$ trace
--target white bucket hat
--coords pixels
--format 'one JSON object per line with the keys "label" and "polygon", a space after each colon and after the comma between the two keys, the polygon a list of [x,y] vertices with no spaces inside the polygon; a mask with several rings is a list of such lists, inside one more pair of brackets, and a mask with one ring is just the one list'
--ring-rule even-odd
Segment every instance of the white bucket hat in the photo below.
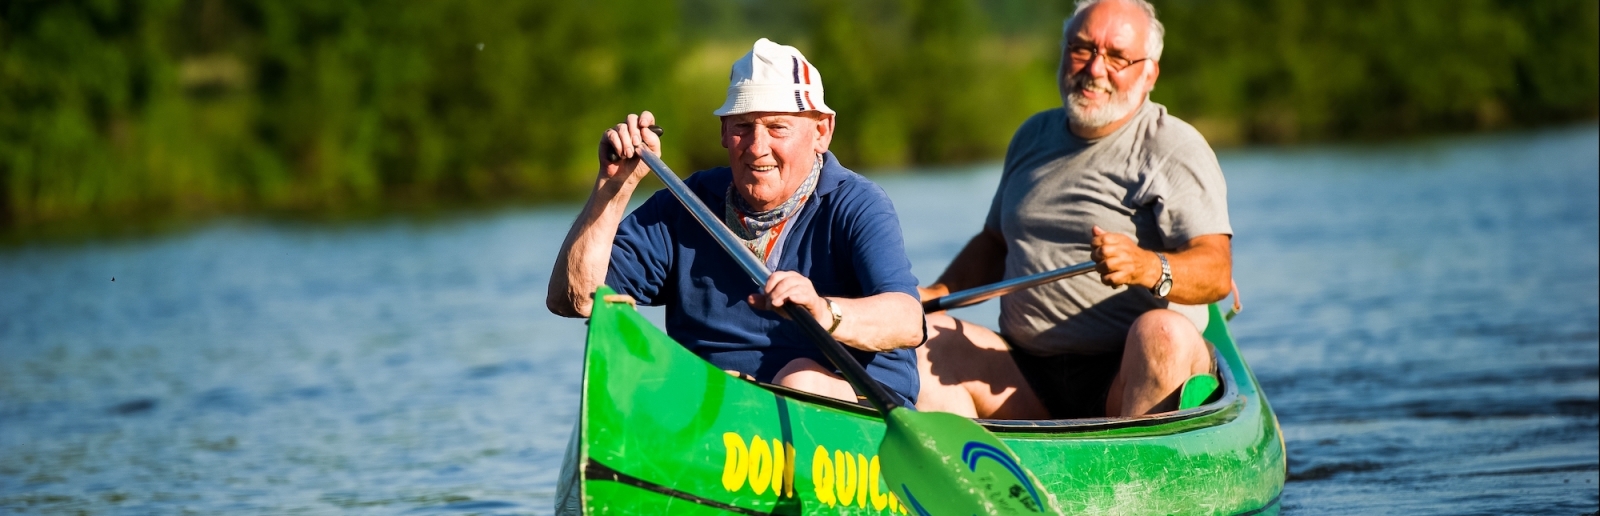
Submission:
{"label": "white bucket hat", "polygon": [[777,44],[763,37],[756,41],[751,51],[733,64],[725,103],[713,113],[718,117],[755,112],[795,112],[816,111],[828,114],[836,114],[824,104],[821,75],[795,47]]}

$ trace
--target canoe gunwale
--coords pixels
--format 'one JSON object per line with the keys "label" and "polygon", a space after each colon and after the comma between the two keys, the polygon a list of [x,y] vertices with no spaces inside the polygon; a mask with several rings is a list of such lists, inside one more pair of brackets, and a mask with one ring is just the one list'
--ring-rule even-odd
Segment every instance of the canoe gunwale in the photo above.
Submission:
{"label": "canoe gunwale", "polygon": [[[1239,393],[1237,378],[1229,364],[1218,350],[1212,348],[1213,357],[1217,364],[1223,393],[1210,402],[1194,408],[1144,416],[1038,420],[1016,420],[974,419],[981,425],[993,432],[1051,434],[1084,433],[1126,428],[1148,427],[1193,420],[1228,411],[1234,405],[1242,404],[1243,400]],[[880,414],[872,408],[777,385],[751,381],[755,385],[781,396],[804,402],[875,418],[881,418]],[[1224,424],[1233,417],[1227,417],[1214,424]]]}

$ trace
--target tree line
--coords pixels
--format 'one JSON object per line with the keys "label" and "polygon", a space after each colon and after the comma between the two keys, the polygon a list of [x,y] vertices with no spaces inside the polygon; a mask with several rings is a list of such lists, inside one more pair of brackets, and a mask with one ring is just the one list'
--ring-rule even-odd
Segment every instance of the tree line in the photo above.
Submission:
{"label": "tree line", "polygon": [[[627,113],[650,109],[667,129],[665,159],[681,173],[725,163],[713,111],[722,101],[729,67],[758,36],[797,46],[819,67],[831,105],[840,112],[834,151],[854,169],[877,169],[997,159],[1015,127],[1031,113],[1060,104],[1055,85],[1061,23],[1072,3],[1017,0],[677,0],[388,2],[295,0],[13,0],[0,2],[0,228],[22,228],[66,221],[251,210],[328,212],[491,200],[573,199],[592,185],[599,134]],[[1317,1],[1313,0],[1164,0],[1155,3],[1168,31],[1160,81],[1152,96],[1221,145],[1363,139],[1519,127],[1593,119],[1600,113],[1600,13],[1592,0]]]}

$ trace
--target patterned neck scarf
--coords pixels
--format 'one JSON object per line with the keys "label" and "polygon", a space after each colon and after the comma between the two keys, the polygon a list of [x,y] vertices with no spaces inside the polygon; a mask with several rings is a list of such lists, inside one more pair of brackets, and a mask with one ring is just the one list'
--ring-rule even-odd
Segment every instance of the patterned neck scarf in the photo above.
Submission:
{"label": "patterned neck scarf", "polygon": [[737,194],[734,186],[731,182],[726,193],[725,223],[761,261],[765,261],[771,253],[773,246],[787,221],[804,203],[815,189],[824,160],[822,154],[817,154],[814,165],[806,179],[787,201],[772,210],[758,211],[751,209],[742,197]]}

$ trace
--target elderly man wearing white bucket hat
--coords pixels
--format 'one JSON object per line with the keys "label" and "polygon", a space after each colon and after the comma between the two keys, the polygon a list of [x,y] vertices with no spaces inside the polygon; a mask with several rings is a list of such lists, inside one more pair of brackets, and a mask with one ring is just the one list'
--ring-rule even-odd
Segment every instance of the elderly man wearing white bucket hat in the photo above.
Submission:
{"label": "elderly man wearing white bucket hat", "polygon": [[[859,397],[794,323],[781,318],[773,308],[787,304],[803,306],[881,382],[909,407],[919,390],[914,348],[926,338],[916,286],[904,249],[898,219],[888,197],[876,185],[840,165],[828,148],[834,131],[834,111],[825,105],[821,74],[797,49],[762,39],[733,66],[725,104],[713,113],[722,119],[721,142],[728,151],[729,166],[697,172],[684,181],[774,273],[759,292],[693,217],[663,189],[624,217],[629,198],[648,170],[634,151],[636,143],[660,153],[660,137],[646,129],[656,122],[647,110],[604,132],[596,187],[565,240],[552,275],[547,303],[552,312],[569,317],[587,317],[596,288],[603,283],[643,304],[667,306],[667,331],[673,338],[720,368],[765,382],[856,402]],[[607,161],[608,149],[617,149],[618,161]]]}

